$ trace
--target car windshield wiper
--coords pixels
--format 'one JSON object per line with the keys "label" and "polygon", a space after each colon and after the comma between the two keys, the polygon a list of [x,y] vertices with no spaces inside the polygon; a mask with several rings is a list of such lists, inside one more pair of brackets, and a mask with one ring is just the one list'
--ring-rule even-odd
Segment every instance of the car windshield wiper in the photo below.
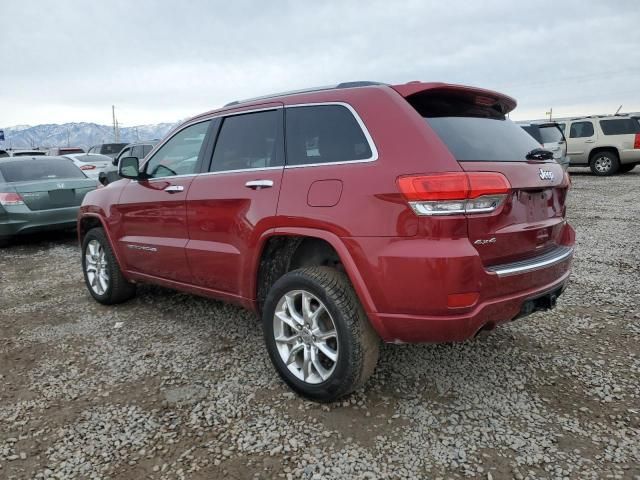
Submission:
{"label": "car windshield wiper", "polygon": [[542,148],[536,148],[527,153],[525,158],[528,160],[542,161],[547,160],[553,160],[554,156],[553,152]]}

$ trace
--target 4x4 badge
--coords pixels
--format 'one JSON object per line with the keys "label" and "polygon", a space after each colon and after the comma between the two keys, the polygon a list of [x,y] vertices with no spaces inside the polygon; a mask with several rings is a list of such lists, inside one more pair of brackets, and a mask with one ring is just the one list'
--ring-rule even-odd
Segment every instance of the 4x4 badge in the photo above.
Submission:
{"label": "4x4 badge", "polygon": [[554,173],[551,171],[547,170],[539,169],[539,176],[541,180],[550,180],[550,181],[554,179]]}

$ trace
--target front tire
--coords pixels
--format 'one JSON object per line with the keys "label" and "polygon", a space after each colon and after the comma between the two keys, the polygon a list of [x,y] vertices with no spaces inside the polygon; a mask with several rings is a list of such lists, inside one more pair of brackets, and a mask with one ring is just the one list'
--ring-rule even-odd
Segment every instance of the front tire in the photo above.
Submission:
{"label": "front tire", "polygon": [[107,305],[121,303],[128,300],[134,296],[136,291],[136,286],[125,279],[121,271],[103,228],[94,228],[87,233],[83,241],[82,250],[82,265],[86,285],[93,298],[100,303]]}
{"label": "front tire", "polygon": [[334,269],[326,267],[309,267],[287,273],[274,284],[266,298],[263,311],[263,327],[266,346],[273,365],[283,380],[296,392],[315,401],[330,402],[350,393],[364,384],[375,368],[379,354],[380,339],[370,324],[346,275]]}
{"label": "front tire", "polygon": [[613,175],[618,172],[620,165],[619,159],[617,155],[608,151],[601,151],[593,154],[590,160],[590,168],[593,174],[600,176],[608,176]]}

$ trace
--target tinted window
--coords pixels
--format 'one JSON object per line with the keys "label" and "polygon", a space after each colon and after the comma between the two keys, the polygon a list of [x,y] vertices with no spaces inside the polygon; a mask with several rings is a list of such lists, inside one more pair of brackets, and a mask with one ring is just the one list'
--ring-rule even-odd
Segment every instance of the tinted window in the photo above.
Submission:
{"label": "tinted window", "polygon": [[594,130],[592,122],[588,121],[589,122],[575,122],[571,124],[570,131],[570,138],[577,138],[590,137],[594,135]]}
{"label": "tinted window", "polygon": [[605,135],[616,135],[633,134],[640,133],[640,124],[635,120],[631,118],[623,119],[601,120],[600,125],[602,130]]}
{"label": "tinted window", "polygon": [[562,123],[559,123],[558,126],[564,135],[565,132],[566,124]]}
{"label": "tinted window", "polygon": [[19,161],[14,162],[0,163],[0,171],[6,182],[11,182],[30,181],[60,179],[75,178],[86,178],[83,172],[70,160],[46,158],[48,159],[28,160]]}
{"label": "tinted window", "polygon": [[131,156],[137,157],[138,159],[142,159],[145,157],[142,145],[136,145],[132,147],[131,152]]}
{"label": "tinted window", "polygon": [[176,134],[163,145],[146,164],[145,171],[150,177],[155,178],[179,175],[184,175],[196,173],[199,155],[210,123],[210,121],[206,121],[189,126]]}
{"label": "tinted window", "polygon": [[529,126],[522,126],[523,129],[537,141],[540,143],[543,143],[542,140],[539,130],[538,126],[531,125]]}
{"label": "tinted window", "polygon": [[3,150],[0,150],[0,158],[7,157],[11,156],[9,154],[9,153]]}
{"label": "tinted window", "polygon": [[153,148],[153,145],[150,145],[146,144],[144,145],[143,146],[143,157],[146,157]]}
{"label": "tinted window", "polygon": [[42,151],[40,152],[14,152],[13,155],[14,157],[29,156],[44,156],[45,154],[46,153]]}
{"label": "tinted window", "polygon": [[110,155],[117,154],[121,150],[128,144],[126,143],[109,143],[107,144],[103,144],[100,148],[100,152],[96,152],[96,153],[100,153],[106,155]]}
{"label": "tinted window", "polygon": [[528,134],[524,130],[508,119],[500,119],[469,117],[437,117],[433,118],[426,118],[427,123],[437,134],[457,160],[462,161],[524,161],[527,153],[536,148],[540,148],[540,143]]}
{"label": "tinted window", "polygon": [[226,117],[223,121],[216,143],[212,162],[211,171],[223,171],[270,167],[282,165],[280,142],[281,109]]}
{"label": "tinted window", "polygon": [[539,127],[539,133],[543,144],[550,143],[557,143],[563,141],[563,135],[561,131],[558,127],[551,125],[547,126],[543,126]]}
{"label": "tinted window", "polygon": [[316,106],[296,107],[287,108],[286,117],[287,165],[298,165],[360,160],[372,159],[372,150],[360,126],[349,109],[340,105],[320,105]]}

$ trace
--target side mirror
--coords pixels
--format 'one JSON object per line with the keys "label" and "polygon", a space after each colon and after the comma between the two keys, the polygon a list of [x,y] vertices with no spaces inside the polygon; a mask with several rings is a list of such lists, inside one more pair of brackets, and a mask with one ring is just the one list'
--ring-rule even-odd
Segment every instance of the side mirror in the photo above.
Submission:
{"label": "side mirror", "polygon": [[118,156],[114,157],[112,161],[112,165],[117,166],[118,166],[118,157],[116,157]]}
{"label": "side mirror", "polygon": [[139,165],[139,161],[137,157],[124,157],[120,159],[118,167],[118,173],[120,177],[136,180],[140,178]]}
{"label": "side mirror", "polygon": [[98,178],[99,182],[103,185],[105,186],[109,183],[108,178],[105,172],[100,172]]}

